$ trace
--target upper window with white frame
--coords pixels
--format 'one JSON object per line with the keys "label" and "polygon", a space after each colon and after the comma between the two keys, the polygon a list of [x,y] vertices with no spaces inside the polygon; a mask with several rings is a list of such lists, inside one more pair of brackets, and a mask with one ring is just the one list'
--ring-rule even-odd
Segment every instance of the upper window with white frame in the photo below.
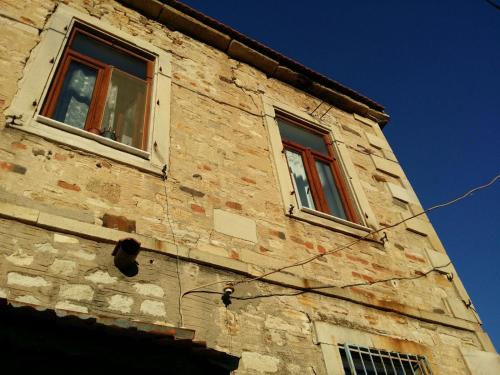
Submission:
{"label": "upper window with white frame", "polygon": [[75,23],[44,104],[41,114],[54,120],[110,139],[143,150],[147,148],[149,107],[153,74],[154,57],[130,46],[125,46],[108,35],[91,29],[80,23]]}
{"label": "upper window with white frame", "polygon": [[18,120],[7,122],[8,126],[37,135],[49,140],[86,151],[161,175],[168,158],[169,149],[171,70],[169,53],[137,36],[133,36],[103,21],[60,3],[42,31],[40,42],[30,55],[18,91],[6,114]]}

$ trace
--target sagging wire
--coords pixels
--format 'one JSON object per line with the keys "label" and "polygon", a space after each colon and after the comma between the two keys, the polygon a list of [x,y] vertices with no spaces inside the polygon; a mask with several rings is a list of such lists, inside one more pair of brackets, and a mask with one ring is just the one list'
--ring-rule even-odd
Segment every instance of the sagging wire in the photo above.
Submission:
{"label": "sagging wire", "polygon": [[409,217],[390,225],[385,226],[369,233],[347,244],[335,249],[328,251],[324,253],[315,255],[309,258],[293,263],[251,278],[234,282],[234,286],[244,283],[248,283],[254,281],[256,281],[273,274],[290,268],[306,264],[314,260],[328,255],[337,253],[351,247],[352,246],[373,235],[400,225],[408,221],[435,210],[449,206],[468,197],[476,192],[489,187],[495,183],[500,177],[500,173],[487,183],[474,188],[459,196],[449,201],[435,205]]}
{"label": "sagging wire", "polygon": [[[363,236],[347,244],[321,254],[318,254],[300,261],[281,267],[254,277],[247,278],[243,280],[225,280],[213,282],[195,287],[183,292],[180,298],[195,292],[201,292],[206,293],[206,291],[200,291],[200,289],[210,286],[224,283],[226,284],[230,283],[234,286],[259,280],[271,275],[293,267],[303,265],[325,256],[337,253],[350,248],[368,237],[386,230],[394,228],[406,222],[422,215],[454,204],[470,196],[476,192],[487,188],[494,184],[500,177],[500,173],[486,183],[473,188],[453,199],[430,207],[420,212],[393,224],[382,227]],[[305,291],[301,291],[296,294],[301,294]]]}
{"label": "sagging wire", "polygon": [[[449,263],[434,267],[424,272],[420,271],[414,271],[417,275],[394,277],[384,279],[341,285],[324,285],[316,287],[301,288],[300,290],[289,293],[283,292],[241,297],[231,296],[232,299],[237,300],[248,300],[281,296],[281,297],[290,296],[295,296],[319,290],[333,288],[346,289],[354,287],[368,286],[395,281],[407,281],[414,280],[426,277],[430,274],[435,272],[446,275],[450,273],[441,270],[451,265],[451,260]],[[222,292],[205,290],[199,290],[197,291],[191,291],[191,293],[201,293],[222,295]]]}

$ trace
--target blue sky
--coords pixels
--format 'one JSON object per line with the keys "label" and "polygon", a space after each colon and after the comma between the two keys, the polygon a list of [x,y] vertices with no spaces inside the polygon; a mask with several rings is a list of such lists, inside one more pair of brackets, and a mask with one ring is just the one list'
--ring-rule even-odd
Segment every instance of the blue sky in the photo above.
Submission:
{"label": "blue sky", "polygon": [[[391,117],[385,133],[424,207],[445,201],[489,180],[500,172],[500,12],[483,0],[423,0],[419,1],[381,0],[322,1],[278,0],[274,1],[184,0],[187,4],[321,73],[383,104]],[[475,305],[496,348],[500,351],[500,271],[497,267],[500,263],[500,182],[457,204],[430,214],[431,219]]]}

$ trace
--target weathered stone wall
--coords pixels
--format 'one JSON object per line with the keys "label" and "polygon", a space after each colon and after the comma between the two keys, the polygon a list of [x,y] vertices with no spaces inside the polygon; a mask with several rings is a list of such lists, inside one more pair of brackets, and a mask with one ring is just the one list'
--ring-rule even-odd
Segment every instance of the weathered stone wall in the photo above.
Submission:
{"label": "weathered stone wall", "polygon": [[[1,223],[0,296],[21,302],[95,314],[105,314],[161,324],[179,324],[179,290],[175,254],[181,252],[180,276],[183,291],[214,280],[242,278],[242,274],[255,274],[333,249],[351,241],[354,237],[285,216],[264,119],[263,95],[304,112],[313,112],[320,100],[271,78],[258,70],[228,57],[225,53],[161,25],[116,2],[76,0],[64,3],[171,53],[172,59],[172,102],[163,107],[171,112],[169,169],[168,180],[83,151],[63,146],[2,124],[0,142],[0,204],[5,203]],[[458,278],[451,282],[443,275],[433,273],[424,278],[350,288],[348,299],[316,294],[235,301],[226,311],[218,296],[192,293],[183,299],[184,325],[197,330],[197,338],[243,358],[237,374],[266,372],[306,374],[325,374],[321,350],[313,342],[311,321],[323,321],[418,345],[428,357],[436,374],[467,373],[459,347],[486,349],[476,317],[461,301],[468,298]],[[387,231],[388,242],[362,241],[347,250],[286,271],[295,280],[337,285],[417,275],[439,265],[445,251],[426,217]],[[422,209],[377,123],[325,105],[316,114],[323,124],[342,136],[378,226],[390,225]],[[30,53],[40,40],[42,30],[58,1],[3,1],[0,10],[0,109],[5,111],[13,99]],[[129,236],[132,231],[155,252],[141,252],[139,274],[129,280],[112,266],[112,240]],[[235,213],[255,225],[255,240],[226,234],[213,223],[215,214]],[[234,293],[239,296],[295,291],[262,282],[242,286]],[[51,225],[41,219],[41,213],[53,215]],[[276,281],[286,286],[286,275]],[[237,272],[230,275],[220,267]],[[208,289],[220,291],[221,284]]]}

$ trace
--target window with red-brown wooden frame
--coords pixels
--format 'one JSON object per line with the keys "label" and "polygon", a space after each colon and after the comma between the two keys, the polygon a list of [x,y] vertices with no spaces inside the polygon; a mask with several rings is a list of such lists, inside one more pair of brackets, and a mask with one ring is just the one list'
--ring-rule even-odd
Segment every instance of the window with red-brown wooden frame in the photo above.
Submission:
{"label": "window with red-brown wooden frame", "polygon": [[[76,24],[73,28],[41,111],[41,115],[80,128],[84,130],[143,150],[147,149],[154,62],[154,57],[148,55],[142,51],[104,33],[82,24]],[[79,103],[77,94],[72,94],[73,114],[79,121],[67,122],[68,112],[65,119],[55,118],[58,112],[64,104],[64,95],[69,96],[64,88],[70,85],[73,91],[88,92]],[[80,51],[74,46],[77,40],[88,49],[90,53]],[[121,81],[121,86],[114,84],[113,79]],[[82,76],[85,82],[79,82],[78,73]],[[110,112],[110,103],[116,105]],[[103,55],[102,59],[96,58],[96,55]],[[85,77],[84,69],[90,74]],[[108,125],[104,124],[105,115]],[[76,74],[69,76],[75,70]]]}
{"label": "window with red-brown wooden frame", "polygon": [[[276,113],[284,152],[286,156],[290,174],[298,201],[304,207],[359,224],[359,219],[348,190],[347,184],[343,175],[339,161],[334,149],[330,134],[326,131],[281,113]],[[312,147],[306,143],[313,143],[317,147]],[[305,138],[301,141],[297,138]]]}

